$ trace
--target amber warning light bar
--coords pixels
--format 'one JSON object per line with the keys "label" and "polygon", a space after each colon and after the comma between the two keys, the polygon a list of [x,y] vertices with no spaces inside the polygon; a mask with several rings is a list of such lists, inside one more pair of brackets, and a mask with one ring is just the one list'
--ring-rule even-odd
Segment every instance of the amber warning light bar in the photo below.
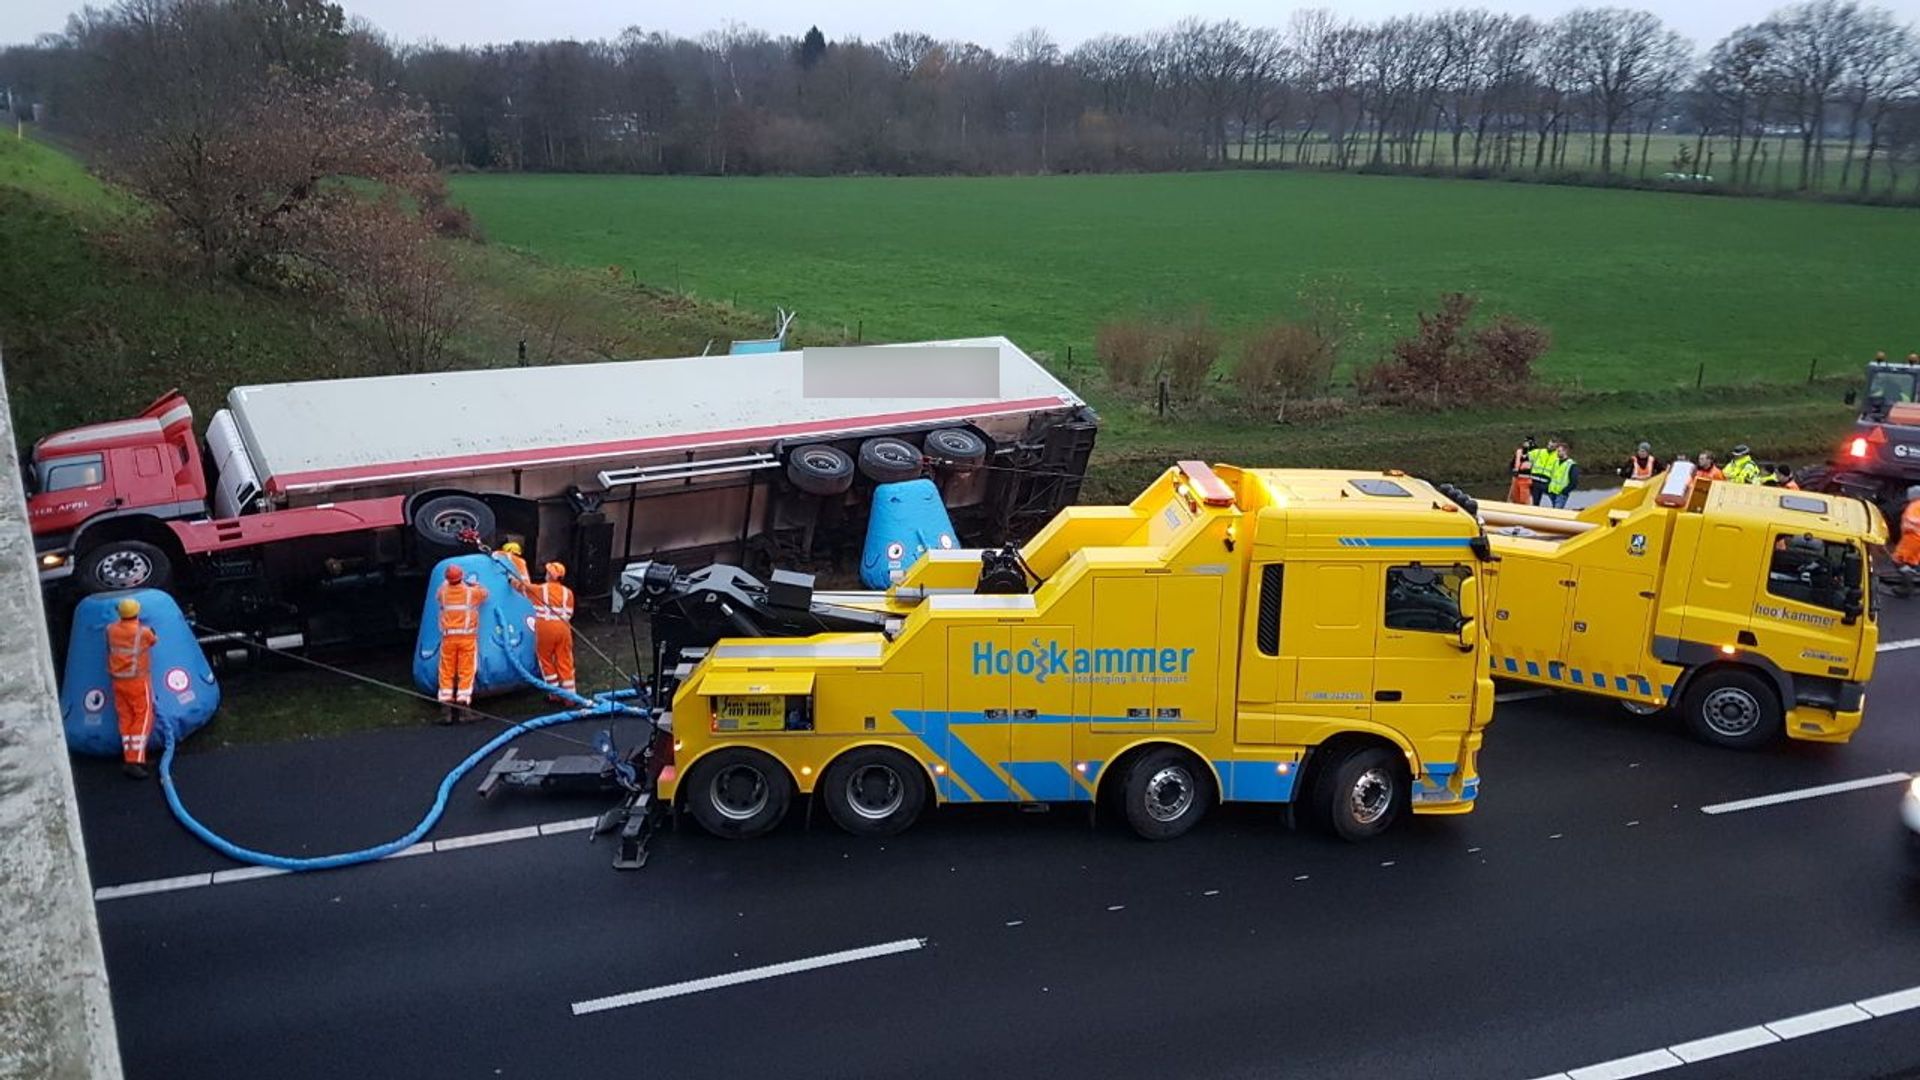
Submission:
{"label": "amber warning light bar", "polygon": [[847,347],[810,347],[802,350],[802,393],[805,398],[913,398],[991,400],[1001,397],[1001,350],[996,346],[855,346]]}

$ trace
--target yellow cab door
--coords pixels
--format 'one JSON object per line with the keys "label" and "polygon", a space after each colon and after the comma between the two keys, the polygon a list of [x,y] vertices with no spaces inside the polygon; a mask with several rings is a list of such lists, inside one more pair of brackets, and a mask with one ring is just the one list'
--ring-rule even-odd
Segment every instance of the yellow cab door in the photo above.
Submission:
{"label": "yellow cab door", "polygon": [[1473,616],[1460,610],[1461,584],[1472,575],[1472,568],[1462,564],[1426,564],[1411,562],[1375,568],[1382,588],[1377,620],[1378,661],[1373,682],[1374,719],[1402,731],[1415,743],[1435,734],[1465,731],[1469,722],[1479,669],[1477,652],[1461,646],[1460,633],[1464,618]]}
{"label": "yellow cab door", "polygon": [[929,730],[925,737],[936,753],[943,754],[948,771],[939,777],[942,796],[954,801],[1007,801],[1016,798],[1002,775],[1000,764],[1009,760],[1012,693],[1016,663],[1010,646],[1011,636],[1007,626],[980,624],[949,628],[946,696],[945,731]]}
{"label": "yellow cab door", "polygon": [[1767,536],[1759,527],[1749,528],[1736,522],[1710,521],[1704,528],[1690,566],[1669,566],[1669,580],[1678,573],[1688,574],[1684,586],[1687,602],[1680,635],[1685,640],[1717,647],[1736,644],[1740,630],[1748,629],[1759,590],[1759,581],[1768,562]]}
{"label": "yellow cab door", "polygon": [[1294,659],[1297,674],[1291,697],[1276,707],[1275,741],[1283,744],[1304,742],[1304,735],[1330,718],[1361,719],[1371,714],[1376,660],[1374,654],[1380,587],[1377,566],[1363,563],[1290,562],[1280,616],[1279,648],[1283,659]]}
{"label": "yellow cab door", "polygon": [[1236,700],[1235,742],[1246,744],[1268,744],[1276,741],[1277,703],[1294,701],[1299,660],[1293,656],[1282,656],[1281,621],[1287,567],[1281,562],[1253,565],[1242,627]]}
{"label": "yellow cab door", "polygon": [[1076,676],[1090,684],[1089,717],[1093,732],[1116,733],[1151,731],[1154,727],[1155,683],[1143,674],[1137,675],[1131,669],[1151,654],[1157,663],[1159,645],[1157,611],[1160,576],[1139,575],[1123,577],[1105,577],[1094,580],[1094,608],[1088,641],[1088,672]]}
{"label": "yellow cab door", "polygon": [[1789,670],[1826,675],[1828,668],[1852,669],[1860,659],[1861,643],[1875,638],[1863,632],[1866,618],[1860,550],[1853,542],[1825,540],[1807,534],[1777,530],[1772,533],[1765,589],[1753,604],[1754,618],[1747,645]]}

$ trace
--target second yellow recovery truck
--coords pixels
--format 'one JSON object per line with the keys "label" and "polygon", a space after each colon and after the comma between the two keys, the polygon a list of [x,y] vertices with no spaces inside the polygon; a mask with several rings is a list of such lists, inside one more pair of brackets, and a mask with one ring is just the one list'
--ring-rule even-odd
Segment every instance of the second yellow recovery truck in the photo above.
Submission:
{"label": "second yellow recovery truck", "polygon": [[842,827],[859,834],[900,831],[932,803],[1096,801],[1116,809],[1141,836],[1160,840],[1186,832],[1219,800],[1293,804],[1339,836],[1362,840],[1407,813],[1456,814],[1471,810],[1479,788],[1476,758],[1494,703],[1476,574],[1487,547],[1475,518],[1423,482],[1396,473],[1242,469],[1183,461],[1127,506],[1068,507],[1022,549],[930,551],[887,593],[815,593],[807,577],[777,573],[765,583],[724,565],[685,574],[661,563],[630,566],[620,584],[621,601],[649,610],[671,700],[672,762],[661,771],[657,790],[722,837],[757,836],[777,826],[796,794],[810,793]]}
{"label": "second yellow recovery truck", "polygon": [[1614,496],[1577,512],[1494,502],[1477,504],[1495,560],[1485,568],[1491,665],[1498,677],[1616,698],[1636,711],[1653,712],[1677,704],[1689,729],[1706,742],[1740,749],[1764,745],[1780,737],[1845,743],[1861,723],[1878,640],[1869,574],[1871,546],[1886,543],[1886,521],[1872,504],[1845,496],[1696,479],[1693,467],[1682,462],[1649,482],[1630,482]]}

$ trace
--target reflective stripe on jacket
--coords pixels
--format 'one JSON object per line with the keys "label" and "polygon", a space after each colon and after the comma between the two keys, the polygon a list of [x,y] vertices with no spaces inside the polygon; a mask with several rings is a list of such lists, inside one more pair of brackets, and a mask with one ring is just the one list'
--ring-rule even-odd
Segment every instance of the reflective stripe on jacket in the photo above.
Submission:
{"label": "reflective stripe on jacket", "polygon": [[437,594],[440,611],[439,627],[443,636],[474,636],[478,631],[480,610],[488,595],[484,587],[463,583],[444,583]]}
{"label": "reflective stripe on jacket", "polygon": [[1577,481],[1577,462],[1570,458],[1565,458],[1557,463],[1550,479],[1548,490],[1551,495],[1561,495],[1569,491]]}
{"label": "reflective stripe on jacket", "polygon": [[1724,478],[1731,483],[1751,484],[1758,482],[1761,472],[1759,466],[1748,456],[1741,456],[1730,461],[1724,468]]}
{"label": "reflective stripe on jacket", "polygon": [[1530,476],[1535,480],[1541,482],[1550,482],[1557,464],[1557,453],[1550,448],[1536,448],[1527,454],[1530,467]]}
{"label": "reflective stripe on jacket", "polygon": [[526,592],[533,605],[535,620],[569,622],[573,616],[574,606],[574,595],[568,587],[558,582],[544,582],[536,586],[531,586]]}
{"label": "reflective stripe on jacket", "polygon": [[134,619],[121,619],[106,627],[108,675],[114,679],[144,679],[150,675],[150,647],[157,642],[157,636],[153,630]]}

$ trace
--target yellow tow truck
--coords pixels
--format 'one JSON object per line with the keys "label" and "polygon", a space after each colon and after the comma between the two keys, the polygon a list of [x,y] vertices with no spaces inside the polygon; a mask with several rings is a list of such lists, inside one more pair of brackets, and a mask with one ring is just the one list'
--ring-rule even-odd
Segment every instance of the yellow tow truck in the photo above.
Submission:
{"label": "yellow tow truck", "polygon": [[1140,836],[1162,840],[1188,831],[1216,801],[1292,804],[1336,835],[1357,841],[1381,832],[1405,813],[1456,814],[1471,811],[1479,785],[1475,759],[1494,704],[1476,574],[1487,547],[1475,518],[1425,483],[1398,473],[1245,469],[1182,461],[1127,506],[1068,507],[1022,548],[929,551],[886,593],[815,593],[807,576],[777,573],[767,583],[723,565],[687,574],[661,563],[630,566],[618,586],[622,601],[650,612],[670,713],[672,761],[659,771],[657,795],[723,837],[754,837],[775,828],[797,794],[810,794],[849,832],[884,835],[906,828],[931,803],[1091,801],[1120,813]]}
{"label": "yellow tow truck", "polygon": [[1870,579],[1870,548],[1887,541],[1886,521],[1871,503],[1845,496],[1698,479],[1692,466],[1681,462],[1659,477],[1629,484],[1610,498],[1576,512],[1487,501],[1476,504],[1496,560],[1483,570],[1488,592],[1490,662],[1497,677],[1616,698],[1635,712],[1655,712],[1677,703],[1689,729],[1706,742],[1734,748],[1760,747],[1780,737],[1838,743],[1847,741],[1861,723],[1878,640]]}

